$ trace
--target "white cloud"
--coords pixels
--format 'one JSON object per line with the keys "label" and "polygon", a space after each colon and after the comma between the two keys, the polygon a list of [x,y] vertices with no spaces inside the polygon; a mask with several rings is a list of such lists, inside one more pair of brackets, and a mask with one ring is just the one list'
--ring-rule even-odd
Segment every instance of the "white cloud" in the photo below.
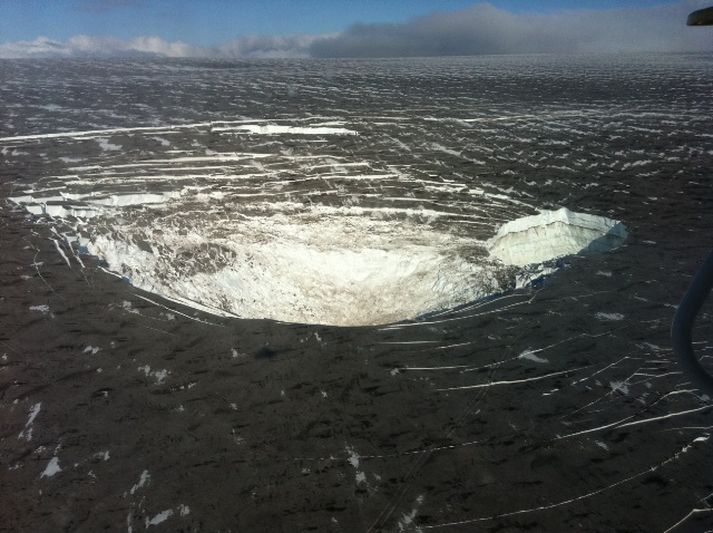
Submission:
{"label": "white cloud", "polygon": [[296,35],[294,36],[262,36],[244,37],[219,45],[215,50],[216,55],[224,57],[263,58],[287,58],[308,57],[310,46],[317,40],[326,36]]}
{"label": "white cloud", "polygon": [[[236,58],[361,57],[464,55],[496,53],[581,52],[629,52],[638,51],[671,52],[713,50],[713,30],[685,27],[686,14],[711,0],[682,0],[673,4],[639,9],[569,10],[543,14],[510,12],[483,2],[461,11],[435,13],[396,24],[357,24],[340,33],[327,35],[247,36],[210,47],[192,45],[181,41],[168,41],[156,36],[146,36],[125,40],[109,37],[78,35],[64,41],[53,40],[46,37],[0,44],[0,58],[68,57],[191,57]],[[112,8],[141,5],[140,0],[96,0],[91,5]]]}
{"label": "white cloud", "polygon": [[703,0],[685,0],[672,4],[648,8],[596,10],[566,10],[547,14],[529,13],[514,13],[483,3],[456,12],[438,12],[399,24],[357,24],[336,36],[315,41],[310,48],[312,55],[320,57],[379,57],[461,55],[515,53],[552,53],[633,52],[637,51],[670,52],[713,50],[711,32],[685,27],[687,13],[707,3]]}
{"label": "white cloud", "polygon": [[156,36],[143,36],[128,40],[122,40],[110,37],[102,37],[83,35],[77,35],[65,41],[56,41],[43,36],[31,41],[22,41],[0,44],[0,58],[99,57],[134,57],[138,56],[182,58],[191,57],[240,58],[293,58],[309,56],[309,48],[312,43],[325,36],[298,35],[294,36],[251,36],[239,38],[214,47],[206,47],[196,46],[179,41],[168,41]]}
{"label": "white cloud", "polygon": [[22,41],[0,44],[0,58],[41,58],[64,57],[121,57],[144,56],[180,57],[191,57],[207,55],[204,49],[178,41],[172,42],[166,41],[158,37],[139,37],[129,41],[122,40],[110,37],[101,37],[82,35],[77,35],[65,41],[52,40],[46,37],[40,37],[31,41]]}
{"label": "white cloud", "polygon": [[59,57],[71,55],[69,51],[63,43],[42,36],[30,41],[19,41],[2,44],[0,44],[0,58],[18,58],[41,57]]}
{"label": "white cloud", "polygon": [[139,52],[161,56],[170,57],[188,57],[203,56],[207,54],[203,48],[187,44],[180,41],[168,42],[158,37],[139,37],[129,42],[130,48]]}

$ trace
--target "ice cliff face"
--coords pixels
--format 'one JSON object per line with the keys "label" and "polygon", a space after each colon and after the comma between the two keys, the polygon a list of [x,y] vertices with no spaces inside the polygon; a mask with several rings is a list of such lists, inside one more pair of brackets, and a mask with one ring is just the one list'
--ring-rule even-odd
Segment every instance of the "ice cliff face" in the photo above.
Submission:
{"label": "ice cliff face", "polygon": [[346,326],[380,324],[415,318],[427,312],[452,308],[502,290],[493,268],[481,248],[479,261],[461,253],[468,244],[466,239],[431,231],[408,222],[373,221],[365,217],[326,217],[321,221],[278,221],[278,217],[266,217],[244,223],[242,231],[209,238],[199,232],[185,234],[163,226],[159,243],[133,239],[132,229],[125,228],[121,240],[104,234],[83,243],[91,254],[103,258],[110,270],[125,276],[134,286],[218,315],[246,318],[266,318],[289,322],[326,324]]}
{"label": "ice cliff face", "polygon": [[628,232],[621,222],[605,217],[574,212],[564,208],[554,211],[542,211],[540,214],[517,219],[504,224],[487,244],[491,255],[507,265],[520,266],[545,262],[569,255],[586,252],[605,252],[620,246],[626,239]]}
{"label": "ice cliff face", "polygon": [[137,287],[218,315],[347,326],[381,324],[414,318],[430,312],[445,310],[497,293],[521,286],[555,269],[516,269],[514,285],[504,272],[534,264],[585,251],[600,252],[619,246],[628,235],[622,224],[608,218],[569,211],[564,208],[514,220],[503,225],[490,241],[470,243],[447,233],[436,232],[406,221],[378,221],[362,216],[327,216],[308,220],[271,216],[241,223],[241,230],[207,239],[204,232],[183,233],[162,224],[160,242],[142,246],[135,238],[135,228],[122,228],[123,240],[101,235],[85,243],[90,253],[103,258],[111,270],[127,277]]}
{"label": "ice cliff face", "polygon": [[554,265],[529,266],[584,251],[601,252],[621,245],[628,233],[619,221],[562,209],[516,219],[503,225],[487,243],[459,236],[405,220],[377,220],[359,213],[311,212],[299,215],[256,215],[226,228],[226,220],[206,217],[193,228],[177,227],[169,217],[155,217],[147,210],[139,221],[130,224],[123,217],[103,218],[113,231],[97,233],[94,219],[107,209],[146,207],[174,200],[157,195],[145,194],[125,198],[85,199],[84,212],[53,205],[35,206],[32,195],[12,198],[19,204],[55,220],[85,218],[81,226],[88,235],[77,240],[87,252],[102,259],[111,271],[127,278],[134,286],[215,315],[245,318],[265,318],[290,322],[356,326],[395,322],[449,309],[495,294],[524,286],[543,275],[554,272]]}

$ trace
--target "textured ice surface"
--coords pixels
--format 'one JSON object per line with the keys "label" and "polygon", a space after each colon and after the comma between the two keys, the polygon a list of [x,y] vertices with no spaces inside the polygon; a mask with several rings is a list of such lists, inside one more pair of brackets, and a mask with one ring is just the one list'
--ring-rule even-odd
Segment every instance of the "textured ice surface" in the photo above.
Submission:
{"label": "textured ice surface", "polygon": [[[603,251],[619,245],[626,238],[626,230],[618,221],[563,209],[517,219],[503,225],[486,246],[484,242],[466,238],[410,220],[377,219],[359,207],[331,209],[316,205],[305,212],[279,213],[280,204],[271,205],[269,213],[230,221],[203,215],[189,228],[175,226],[173,217],[155,217],[149,212],[130,224],[120,215],[106,221],[113,231],[102,233],[87,225],[92,235],[78,239],[88,252],[106,261],[108,269],[125,277],[136,287],[217,315],[250,318],[267,318],[289,322],[343,325],[365,325],[390,323],[456,307],[514,287],[524,287],[534,279],[553,272],[551,268],[516,270],[514,282],[509,279],[502,264],[520,266],[540,263],[584,250]],[[67,194],[62,197],[81,201],[108,209],[172,205],[176,211],[189,201],[180,193],[109,195],[96,198]],[[35,201],[32,195],[13,199],[24,206]],[[55,205],[55,216],[66,215],[66,208]],[[212,199],[201,192],[204,202]],[[129,210],[126,215],[139,216]]]}
{"label": "textured ice surface", "polygon": [[[110,165],[69,167],[69,173],[51,178],[62,184],[42,190],[28,189],[10,199],[34,214],[51,217],[65,228],[62,234],[105,262],[108,269],[144,290],[216,315],[347,326],[391,323],[449,309],[492,295],[524,286],[554,270],[550,267],[514,269],[586,250],[603,251],[621,244],[627,232],[618,221],[563,209],[522,217],[535,210],[514,197],[514,191],[448,182],[413,174],[408,166],[382,168],[378,162],[318,153],[312,146],[309,153],[301,156],[283,148],[272,154],[203,151],[203,155],[162,157]],[[71,267],[69,257],[58,247],[64,261]],[[507,221],[492,238],[497,223]],[[286,132],[301,127],[283,126]]]}
{"label": "textured ice surface", "polygon": [[[702,531],[711,529],[711,407],[680,371],[669,344],[671,316],[710,240],[713,208],[709,174],[713,163],[713,73],[709,56],[656,54],[648,57],[502,56],[426,60],[269,62],[2,62],[0,152],[3,191],[42,217],[33,224],[8,206],[0,220],[3,326],[0,365],[6,384],[3,399],[3,522],[12,531],[103,530],[110,524],[137,531],[169,508],[174,514],[153,530],[264,530],[483,531],[608,531]],[[490,258],[483,244],[505,223],[560,206],[622,220],[635,236],[614,253],[577,257],[542,286],[387,327],[335,328],[209,317],[94,271],[94,262],[59,242],[73,269],[48,239],[52,227],[82,244],[127,246],[153,261],[131,267],[155,283],[176,289],[178,280],[212,276],[252,250],[298,242],[300,226],[308,238],[299,249],[338,251],[413,249],[483,265]],[[299,128],[327,126],[328,120],[359,135],[254,134],[217,129],[233,124],[274,124]],[[703,365],[713,364],[709,300],[694,336]],[[521,285],[560,262],[508,268]],[[40,403],[41,409],[30,425],[33,439],[17,438]],[[54,456],[63,472],[39,477]],[[133,194],[135,202],[90,202]],[[103,150],[95,138],[105,138],[122,150]],[[81,353],[86,346],[102,346],[97,354]]]}
{"label": "textured ice surface", "polygon": [[243,224],[240,230],[212,241],[205,235],[195,233],[184,235],[164,227],[160,243],[146,244],[104,236],[95,237],[86,245],[89,252],[104,259],[111,270],[126,276],[135,286],[221,315],[251,318],[270,318],[284,321],[344,325],[378,324],[413,318],[426,312],[451,308],[498,291],[500,287],[495,277],[496,271],[487,261],[469,261],[464,255],[468,242],[448,234],[435,232],[407,222],[396,223],[375,221],[368,218],[335,216],[303,223],[266,217]]}
{"label": "textured ice surface", "polygon": [[520,266],[544,262],[585,251],[594,252],[608,251],[621,245],[627,237],[627,229],[618,221],[600,216],[573,212],[565,208],[554,211],[543,211],[539,214],[518,219],[507,223],[500,227],[496,235],[488,243],[491,254],[506,264]]}

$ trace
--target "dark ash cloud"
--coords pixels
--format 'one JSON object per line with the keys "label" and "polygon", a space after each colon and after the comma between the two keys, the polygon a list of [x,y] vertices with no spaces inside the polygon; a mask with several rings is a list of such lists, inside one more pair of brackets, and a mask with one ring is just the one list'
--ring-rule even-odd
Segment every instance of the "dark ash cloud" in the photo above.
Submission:
{"label": "dark ash cloud", "polygon": [[464,10],[453,12],[441,12],[417,18],[403,24],[356,24],[337,36],[316,40],[310,47],[311,56],[320,57],[397,57],[527,53],[580,53],[648,51],[655,52],[713,51],[713,32],[685,27],[687,13],[703,6],[705,2],[694,0],[664,6],[637,9],[593,10],[569,10],[549,14],[513,13],[495,7],[490,4],[479,4]]}

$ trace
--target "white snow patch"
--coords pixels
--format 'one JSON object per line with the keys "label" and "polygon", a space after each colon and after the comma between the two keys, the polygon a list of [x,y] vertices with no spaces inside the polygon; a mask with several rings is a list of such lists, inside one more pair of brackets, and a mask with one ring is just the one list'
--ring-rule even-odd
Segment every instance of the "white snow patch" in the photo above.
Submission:
{"label": "white snow patch", "polygon": [[[463,256],[460,249],[475,248],[472,240],[434,231],[406,221],[377,221],[364,217],[325,217],[305,223],[293,222],[287,217],[271,216],[242,221],[240,230],[213,244],[197,233],[186,235],[168,228],[162,230],[163,255],[159,256],[143,251],[134,243],[102,235],[94,238],[87,246],[89,253],[104,258],[111,270],[129,279],[133,285],[191,307],[222,316],[249,318],[266,318],[289,322],[338,325],[361,325],[384,324],[417,317],[429,312],[449,309],[502,290],[494,268],[480,248],[481,258]],[[203,257],[194,257],[195,268],[189,269],[179,254],[185,250],[206,250],[212,246],[220,251],[222,262],[211,261],[202,268]]]}
{"label": "white snow patch", "polygon": [[95,459],[100,459],[104,461],[108,461],[110,458],[110,453],[107,449],[106,451],[98,452],[94,454]]}
{"label": "white snow patch", "polygon": [[168,509],[156,514],[152,519],[146,518],[145,522],[146,528],[157,525],[165,521],[171,517],[174,513],[173,509]]}
{"label": "white snow patch", "polygon": [[88,195],[85,201],[90,204],[96,206],[119,207],[146,205],[163,205],[173,198],[180,196],[180,192],[172,191],[174,192],[156,193],[115,194],[98,198]]}
{"label": "white snow patch", "polygon": [[549,363],[549,359],[541,358],[535,354],[541,350],[534,350],[527,349],[521,353],[518,357],[520,359],[526,359],[538,363],[542,364]]}
{"label": "white snow patch", "polygon": [[613,381],[609,383],[612,390],[613,391],[619,391],[623,393],[624,395],[628,395],[629,393],[629,386],[626,382],[622,381]]}
{"label": "white snow patch", "polygon": [[40,313],[46,314],[50,312],[50,309],[48,305],[44,304],[40,305],[34,305],[29,307],[30,311],[42,312]]}
{"label": "white snow patch", "polygon": [[121,304],[122,309],[123,309],[127,312],[134,314],[140,314],[139,311],[134,308],[133,307],[132,303],[129,301],[124,300]]}
{"label": "white snow patch", "polygon": [[496,235],[487,242],[491,255],[506,264],[520,266],[544,262],[585,251],[599,252],[611,250],[621,245],[628,235],[626,228],[618,221],[604,217],[574,212],[564,208],[554,211],[542,211],[537,215],[529,216],[511,221],[501,226]]}
{"label": "white snow patch", "polygon": [[345,448],[348,455],[347,460],[353,468],[358,469],[360,464],[360,457],[358,453],[351,447],[348,446]]}
{"label": "white snow patch", "polygon": [[69,260],[69,259],[59,243],[56,239],[51,239],[54,244],[56,249],[59,254],[64,260],[70,269],[71,269],[71,264]]}
{"label": "white snow patch", "polygon": [[155,380],[156,384],[163,384],[170,373],[167,369],[155,370],[152,371],[150,365],[145,365],[137,368],[140,372],[143,372],[146,377],[151,377]]}
{"label": "white snow patch", "polygon": [[33,423],[40,411],[42,406],[41,402],[37,402],[31,407],[28,415],[28,419],[23,430],[18,434],[18,439],[23,439],[29,441],[32,439]]}
{"label": "white snow patch", "polygon": [[357,135],[356,131],[344,128],[326,127],[312,126],[314,127],[302,127],[279,125],[273,125],[243,124],[245,125],[222,127],[215,127],[210,131],[217,132],[242,131],[252,134],[272,135],[281,134],[314,135]]}
{"label": "white snow patch", "polygon": [[515,279],[516,279],[515,288],[518,289],[523,288],[542,278],[550,275],[556,272],[556,268],[543,265],[542,263],[538,265],[531,265],[517,272]]}
{"label": "white snow patch", "polygon": [[404,513],[399,520],[398,525],[399,531],[408,531],[412,530],[412,525],[418,513],[418,509],[423,503],[424,499],[424,495],[419,495],[416,500],[413,509],[408,513]]}
{"label": "white snow patch", "polygon": [[98,138],[94,139],[99,145],[103,151],[116,151],[121,150],[121,146],[112,143],[106,138]]}
{"label": "white snow patch", "polygon": [[165,147],[171,146],[171,142],[168,140],[162,137],[151,137],[151,139],[155,140]]}
{"label": "white snow patch", "polygon": [[610,313],[598,312],[595,316],[598,320],[607,321],[621,321],[626,317],[622,314],[618,313]]}
{"label": "white snow patch", "polygon": [[150,481],[150,475],[148,470],[144,470],[141,474],[138,482],[132,486],[130,490],[130,494],[133,495],[137,490],[142,488],[146,486]]}
{"label": "white snow patch", "polygon": [[84,349],[82,353],[94,355],[96,355],[100,349],[99,347],[95,347],[91,345],[87,345]]}
{"label": "white snow patch", "polygon": [[40,478],[47,477],[52,477],[56,474],[62,470],[59,464],[59,460],[57,456],[54,456],[49,462],[40,476]]}
{"label": "white snow patch", "polygon": [[360,462],[360,457],[356,450],[347,445],[345,449],[348,455],[347,460],[351,466],[355,469],[355,482],[358,484],[366,484],[367,480],[365,472],[359,470]]}

